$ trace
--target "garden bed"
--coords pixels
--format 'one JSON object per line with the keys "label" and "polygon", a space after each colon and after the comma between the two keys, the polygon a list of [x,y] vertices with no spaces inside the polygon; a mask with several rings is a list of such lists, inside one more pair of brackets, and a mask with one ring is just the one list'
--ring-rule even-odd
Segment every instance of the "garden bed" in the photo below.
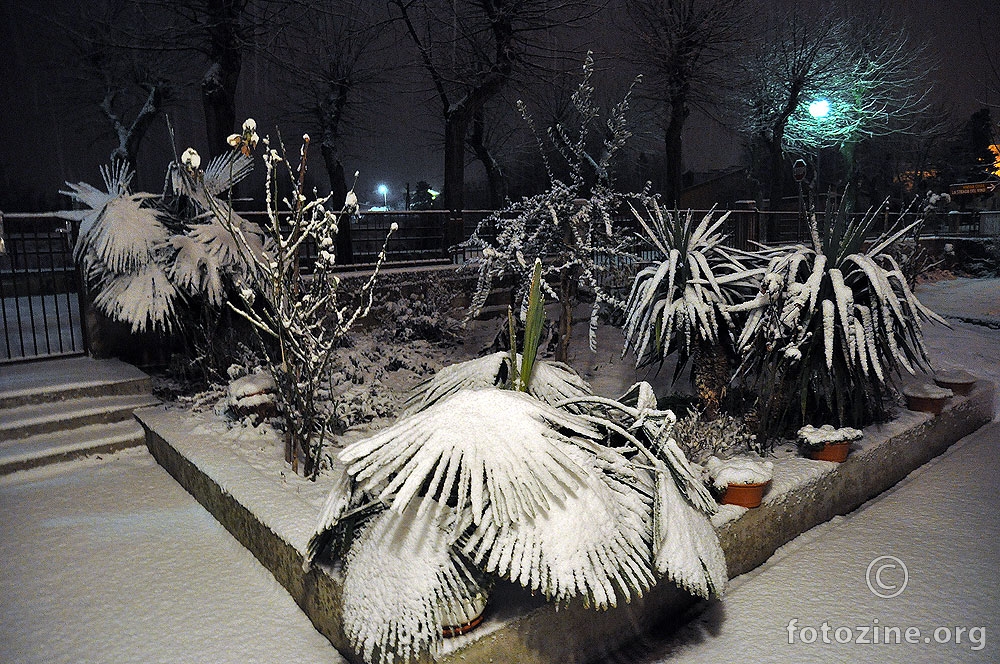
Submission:
{"label": "garden bed", "polygon": [[[342,652],[348,652],[338,613],[340,586],[336,571],[321,565],[302,571],[303,552],[329,487],[327,481],[309,482],[282,470],[276,440],[266,429],[230,428],[213,414],[158,407],[140,411],[136,416],[147,431],[147,444],[153,456],[274,574],[323,634]],[[961,438],[993,419],[993,385],[981,380],[969,396],[957,397],[939,417],[904,410],[889,424],[869,427],[844,464],[815,461],[796,456],[792,447],[778,448],[773,484],[760,507],[752,510],[725,504],[714,518],[732,577],[761,565],[778,547],[818,524],[850,511],[887,489]],[[502,584],[494,594],[483,627],[451,641],[438,661],[547,663],[586,662],[613,650],[654,623],[686,608],[694,599],[667,583],[662,583],[640,601],[602,613],[573,606],[557,610],[517,587]]]}

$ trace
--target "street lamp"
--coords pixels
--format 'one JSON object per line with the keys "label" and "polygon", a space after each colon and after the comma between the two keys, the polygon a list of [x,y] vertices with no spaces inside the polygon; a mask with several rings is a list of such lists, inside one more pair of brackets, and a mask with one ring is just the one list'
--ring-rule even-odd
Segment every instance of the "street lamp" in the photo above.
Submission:
{"label": "street lamp", "polygon": [[808,107],[808,111],[813,118],[820,119],[826,117],[830,111],[830,102],[825,99],[818,99],[810,103]]}
{"label": "street lamp", "polygon": [[383,206],[387,208],[387,199],[388,189],[385,184],[379,184],[377,188],[378,193],[383,196]]}

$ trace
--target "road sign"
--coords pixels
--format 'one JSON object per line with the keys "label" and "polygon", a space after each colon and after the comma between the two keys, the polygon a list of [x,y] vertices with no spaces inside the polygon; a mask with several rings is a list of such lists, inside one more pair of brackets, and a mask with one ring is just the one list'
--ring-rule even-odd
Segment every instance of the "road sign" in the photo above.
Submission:
{"label": "road sign", "polygon": [[964,183],[950,185],[949,189],[950,195],[961,195],[988,194],[992,193],[997,187],[999,183],[995,181]]}
{"label": "road sign", "polygon": [[803,159],[798,159],[793,165],[792,173],[796,182],[802,182],[806,176],[807,170],[807,166]]}

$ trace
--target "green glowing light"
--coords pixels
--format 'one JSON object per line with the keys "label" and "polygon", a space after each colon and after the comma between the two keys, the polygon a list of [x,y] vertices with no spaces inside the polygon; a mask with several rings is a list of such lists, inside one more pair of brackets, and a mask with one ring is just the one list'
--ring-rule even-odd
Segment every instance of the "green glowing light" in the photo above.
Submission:
{"label": "green glowing light", "polygon": [[811,116],[818,119],[827,116],[830,111],[830,104],[828,100],[820,99],[809,103],[808,110]]}

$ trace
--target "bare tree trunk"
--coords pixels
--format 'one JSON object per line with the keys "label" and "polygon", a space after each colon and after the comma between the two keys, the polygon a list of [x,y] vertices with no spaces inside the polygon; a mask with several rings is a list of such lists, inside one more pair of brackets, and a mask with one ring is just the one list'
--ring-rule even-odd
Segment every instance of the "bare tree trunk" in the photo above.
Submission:
{"label": "bare tree trunk", "polygon": [[445,229],[445,246],[449,247],[459,243],[464,239],[462,212],[464,205],[464,189],[465,143],[468,120],[464,110],[452,110],[447,113],[445,120],[445,147],[444,182],[444,196],[445,208],[451,212]]}
{"label": "bare tree trunk", "polygon": [[209,60],[211,64],[202,79],[201,90],[206,123],[209,153],[213,156],[223,153],[229,149],[227,139],[236,126],[235,95],[242,65],[242,54],[239,41],[239,22],[247,0],[206,0]]}
{"label": "bare tree trunk", "polygon": [[669,118],[665,130],[665,173],[664,202],[669,206],[678,206],[683,185],[683,152],[682,137],[683,127],[689,111],[683,104],[675,103],[670,106]]}
{"label": "bare tree trunk", "polygon": [[497,210],[503,206],[507,198],[506,184],[504,175],[500,165],[494,157],[486,143],[484,115],[481,108],[475,115],[473,122],[472,131],[468,141],[469,145],[484,168],[486,174],[489,193],[489,202],[491,209]]}
{"label": "bare tree trunk", "polygon": [[[348,191],[343,164],[332,146],[324,142],[321,146],[321,151],[327,171],[331,190],[331,196],[330,201],[332,209],[342,209],[345,202]],[[336,241],[336,249],[337,263],[343,265],[354,264],[351,222],[350,216],[342,216],[339,220]]]}

